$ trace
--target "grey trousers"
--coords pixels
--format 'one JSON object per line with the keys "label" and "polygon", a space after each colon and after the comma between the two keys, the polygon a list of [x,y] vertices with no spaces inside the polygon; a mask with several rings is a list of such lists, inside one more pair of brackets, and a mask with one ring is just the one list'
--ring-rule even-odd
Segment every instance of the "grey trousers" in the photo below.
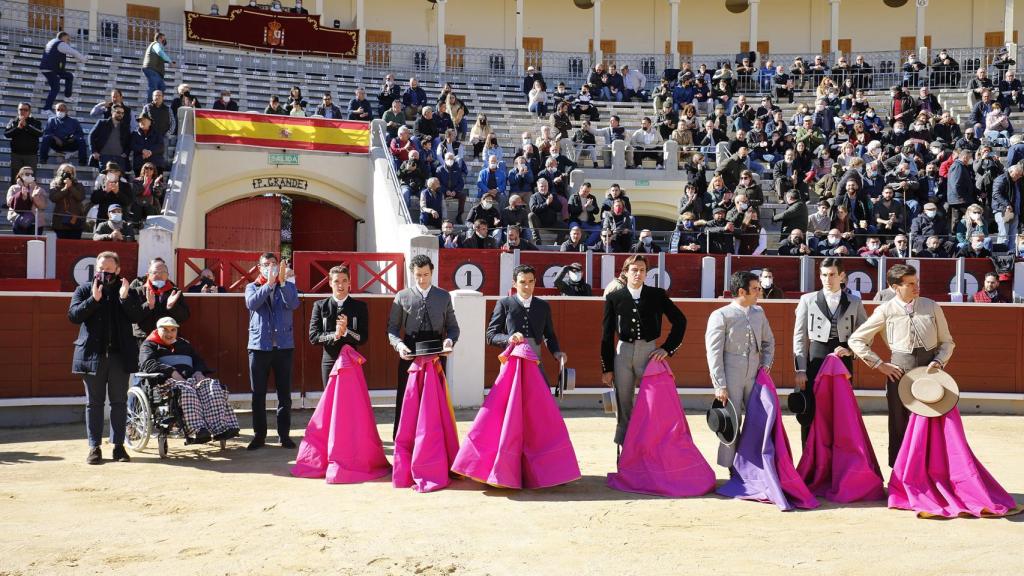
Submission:
{"label": "grey trousers", "polygon": [[[741,431],[747,404],[755,381],[760,364],[760,356],[755,352],[745,356],[725,353],[726,388],[730,402],[736,402],[735,406],[738,417],[738,426]],[[720,443],[717,459],[719,465],[727,468],[732,466],[740,436],[738,434],[736,442],[729,446]]]}
{"label": "grey trousers", "polygon": [[650,354],[658,347],[656,341],[644,341],[640,340],[632,343],[619,341],[613,367],[613,376],[618,408],[617,415],[617,423],[614,442],[619,445],[623,444],[633,408],[636,386],[640,381],[647,366]]}

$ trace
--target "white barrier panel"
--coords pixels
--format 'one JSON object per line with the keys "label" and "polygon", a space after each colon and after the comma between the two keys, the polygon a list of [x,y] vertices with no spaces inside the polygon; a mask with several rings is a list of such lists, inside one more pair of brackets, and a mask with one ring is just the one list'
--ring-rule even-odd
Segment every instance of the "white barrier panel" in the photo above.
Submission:
{"label": "white barrier panel", "polygon": [[485,330],[487,323],[485,300],[481,293],[470,290],[456,290],[451,292],[453,304],[460,329],[459,340],[447,361],[446,374],[453,406],[457,408],[476,408],[481,405],[484,397]]}
{"label": "white barrier panel", "polygon": [[26,279],[42,279],[45,277],[46,263],[46,242],[42,240],[29,240],[27,243],[27,266]]}

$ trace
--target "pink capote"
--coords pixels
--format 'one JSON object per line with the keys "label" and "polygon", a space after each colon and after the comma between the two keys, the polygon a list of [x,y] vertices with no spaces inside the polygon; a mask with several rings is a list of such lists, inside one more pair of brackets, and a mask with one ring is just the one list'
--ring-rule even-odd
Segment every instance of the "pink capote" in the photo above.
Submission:
{"label": "pink capote", "polygon": [[760,368],[746,405],[746,413],[733,465],[736,475],[716,491],[723,496],[774,503],[783,511],[799,508],[810,509],[819,505],[794,468],[788,441],[783,425],[776,388],[767,371]]}
{"label": "pink capote", "polygon": [[496,487],[537,489],[563,484],[582,478],[573,447],[557,404],[539,367],[539,360],[528,342],[508,346],[499,357],[502,363],[498,376],[459,451],[452,469],[456,473]]}
{"label": "pink capote", "polygon": [[1015,514],[1021,511],[1012,497],[998,483],[976,458],[967,442],[958,408],[954,407],[950,412],[938,417],[926,417],[911,413],[906,433],[889,481],[888,507],[916,511],[921,516],[955,517],[960,515],[981,516],[998,516]]}
{"label": "pink capote", "polygon": [[325,478],[327,483],[336,484],[365,482],[387,475],[392,469],[386,458],[378,432],[362,368],[366,360],[350,346],[344,345],[333,367],[323,394],[308,424],[291,472],[293,476],[307,478]]}
{"label": "pink capote", "polygon": [[816,409],[810,432],[797,471],[814,494],[834,502],[853,502],[885,499],[886,495],[878,462],[867,434],[860,410],[849,381],[850,374],[841,359],[830,353],[824,361],[813,384]]}
{"label": "pink capote", "polygon": [[454,416],[440,359],[437,355],[416,357],[410,367],[407,387],[403,399],[403,407],[394,444],[393,486],[397,488],[411,487],[418,492],[429,492],[446,488],[450,482],[449,471],[459,446]]}
{"label": "pink capote", "polygon": [[709,492],[715,488],[715,474],[694,444],[677,392],[675,380],[667,361],[652,360],[648,364],[640,384],[638,396],[633,410],[618,464],[618,472],[608,474],[608,486],[619,491],[674,497],[700,496]]}

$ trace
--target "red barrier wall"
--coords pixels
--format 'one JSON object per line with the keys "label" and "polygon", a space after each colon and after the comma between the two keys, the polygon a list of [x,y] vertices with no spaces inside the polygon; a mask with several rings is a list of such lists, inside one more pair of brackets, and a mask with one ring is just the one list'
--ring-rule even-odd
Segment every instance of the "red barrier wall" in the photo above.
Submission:
{"label": "red barrier wall", "polygon": [[[0,371],[0,398],[63,396],[83,395],[81,380],[70,372],[71,356],[79,328],[66,320],[70,294],[24,296],[0,294],[0,347],[7,352],[5,370]],[[1024,305],[947,304],[943,307],[958,345],[949,368],[963,391],[1024,393],[1024,340],[1018,336],[1024,331]],[[180,332],[192,342],[232,392],[243,393],[249,389],[246,346],[248,315],[240,294],[207,295],[189,294],[187,298],[192,314]],[[600,381],[599,350],[603,301],[599,298],[578,299],[550,297],[557,334],[571,366],[576,369],[579,387],[598,386]],[[689,321],[684,343],[670,362],[680,387],[710,387],[703,340],[708,315],[726,301],[678,301]],[[386,341],[385,332],[391,297],[364,295],[371,315],[369,341],[359,351],[369,360],[364,367],[370,389],[393,389],[397,380],[397,357]],[[293,388],[298,391],[321,391],[320,368],[321,349],[308,343],[308,322],[316,296],[304,296],[295,316],[296,361]],[[776,336],[776,359],[772,373],[779,387],[791,386],[793,376],[792,347],[795,301],[774,301],[763,304]],[[882,389],[883,377],[857,362],[853,386],[859,389]],[[497,373],[497,348],[487,347],[485,382],[492,383]],[[547,351],[542,357],[549,377],[555,377],[555,362]],[[887,356],[880,338],[876,343],[876,351]],[[488,312],[492,311],[495,299],[489,299]]]}
{"label": "red barrier wall", "polygon": [[80,284],[91,280],[92,275],[87,273],[94,266],[96,255],[104,251],[113,251],[119,255],[121,274],[124,278],[134,279],[137,275],[138,253],[138,244],[134,242],[101,241],[89,240],[72,240],[62,239],[57,242],[56,271],[56,277],[61,281],[61,289],[65,291],[72,291]]}

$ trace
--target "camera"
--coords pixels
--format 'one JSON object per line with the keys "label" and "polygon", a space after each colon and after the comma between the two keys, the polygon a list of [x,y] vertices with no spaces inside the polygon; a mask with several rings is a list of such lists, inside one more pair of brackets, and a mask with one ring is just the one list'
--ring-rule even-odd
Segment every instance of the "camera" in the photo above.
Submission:
{"label": "camera", "polygon": [[72,178],[72,174],[68,171],[66,170],[61,172],[60,177],[61,180],[65,180],[70,179]]}

